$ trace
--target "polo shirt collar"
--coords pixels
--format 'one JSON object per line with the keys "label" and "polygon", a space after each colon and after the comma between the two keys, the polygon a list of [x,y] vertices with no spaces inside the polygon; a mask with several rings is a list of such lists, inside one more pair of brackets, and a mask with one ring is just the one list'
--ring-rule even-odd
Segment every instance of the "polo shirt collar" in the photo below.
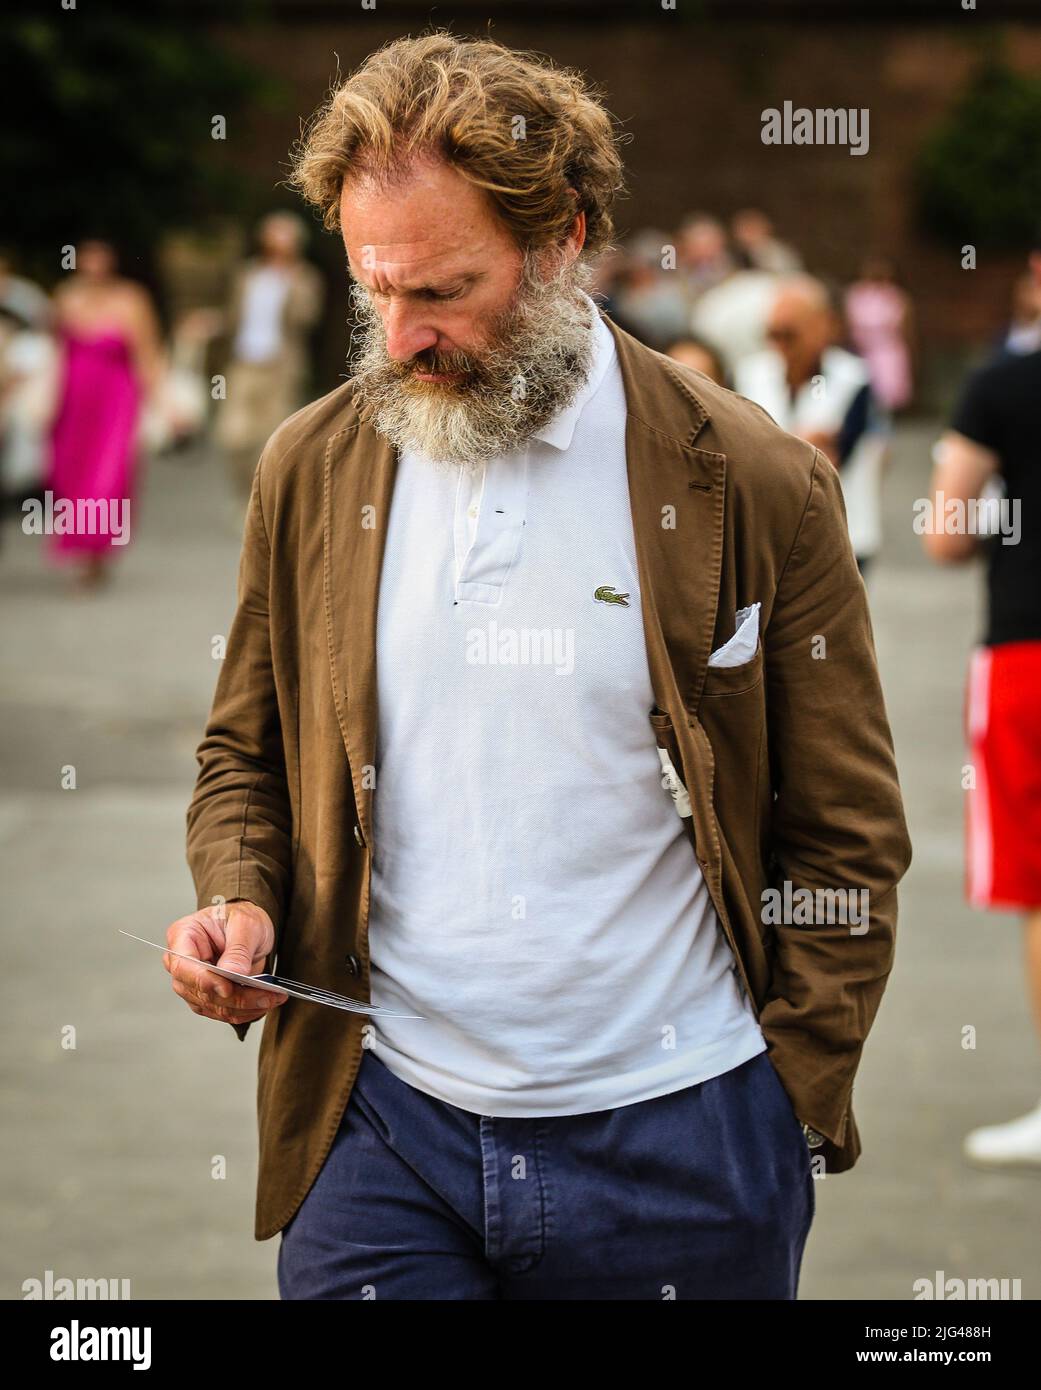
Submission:
{"label": "polo shirt collar", "polygon": [[533,438],[546,443],[561,451],[570,447],[578,420],[585,406],[597,391],[604,378],[615,352],[613,337],[602,318],[598,307],[590,297],[581,292],[592,314],[593,355],[589,375],[571,403],[558,412],[547,424],[533,434]]}

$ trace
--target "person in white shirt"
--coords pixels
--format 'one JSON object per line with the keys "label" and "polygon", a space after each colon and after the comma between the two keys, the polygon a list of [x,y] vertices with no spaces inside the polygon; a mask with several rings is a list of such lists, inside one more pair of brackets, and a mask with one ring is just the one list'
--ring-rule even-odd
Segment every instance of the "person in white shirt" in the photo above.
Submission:
{"label": "person in white shirt", "polygon": [[734,371],[735,391],[763,407],[781,427],[817,445],[839,471],[851,541],[862,575],[882,545],[881,495],[882,479],[889,446],[889,425],[873,396],[867,364],[859,357],[836,345],[837,320],[826,285],[811,276],[800,274],[781,280],[775,292],[766,327],[767,348],[741,360]]}
{"label": "person in white shirt", "polygon": [[260,450],[275,426],[302,403],[308,364],[308,336],[321,314],[324,289],[320,272],[302,256],[307,227],[294,213],[279,211],[267,215],[258,226],[258,254],[246,260],[235,272],[227,313],[220,316],[231,337],[225,396],[216,405],[215,439],[224,453],[232,486],[242,502],[247,496]]}

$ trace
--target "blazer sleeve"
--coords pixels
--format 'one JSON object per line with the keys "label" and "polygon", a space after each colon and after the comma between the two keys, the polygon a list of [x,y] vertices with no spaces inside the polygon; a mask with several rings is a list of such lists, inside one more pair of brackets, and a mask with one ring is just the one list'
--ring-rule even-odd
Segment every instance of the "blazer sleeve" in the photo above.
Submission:
{"label": "blazer sleeve", "polygon": [[[292,823],[269,631],[270,546],[262,509],[261,485],[267,449],[255,473],[247,511],[238,576],[237,605],[204,737],[196,753],[199,771],[187,815],[187,856],[200,908],[210,905],[215,897],[248,899],[266,910],[275,926],[276,944],[267,966],[277,953],[291,878]],[[234,1026],[243,1040],[249,1024]]]}
{"label": "blazer sleeve", "polygon": [[[814,911],[811,925],[774,924],[772,976],[759,1021],[782,1078],[788,1073],[791,1093],[814,1098],[799,1116],[838,1146],[844,1141],[856,1069],[893,963],[897,914],[896,886],[910,862],[911,851],[877,665],[866,594],[848,537],[844,502],[837,471],[817,449],[805,509],[776,590],[774,606],[765,635],[768,734],[773,791],[771,885],[810,889],[825,910]],[[844,922],[818,890],[845,889],[858,895],[845,901],[866,910],[862,923]]]}

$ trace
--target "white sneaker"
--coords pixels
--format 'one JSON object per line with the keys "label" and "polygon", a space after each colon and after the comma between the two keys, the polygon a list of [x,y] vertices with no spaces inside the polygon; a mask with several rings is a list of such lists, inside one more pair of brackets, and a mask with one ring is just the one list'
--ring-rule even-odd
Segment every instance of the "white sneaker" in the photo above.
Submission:
{"label": "white sneaker", "polygon": [[968,1134],[963,1143],[963,1155],[971,1162],[986,1167],[1014,1167],[1041,1168],[1041,1103],[1036,1108],[1024,1116],[1005,1123],[978,1128]]}

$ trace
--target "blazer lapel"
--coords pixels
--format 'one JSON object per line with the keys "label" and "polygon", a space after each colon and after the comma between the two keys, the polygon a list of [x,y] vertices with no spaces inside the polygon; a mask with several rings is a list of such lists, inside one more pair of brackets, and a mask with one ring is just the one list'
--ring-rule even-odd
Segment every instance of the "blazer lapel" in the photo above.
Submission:
{"label": "blazer lapel", "polygon": [[324,467],[323,512],[324,603],[333,693],[338,723],[352,773],[360,828],[366,842],[372,839],[372,803],[377,737],[376,624],[380,577],[397,465],[397,453],[382,436],[354,424],[328,439]]}
{"label": "blazer lapel", "polygon": [[706,408],[668,361],[645,347],[604,316],[614,336],[627,400],[626,447],[628,479],[649,667],[657,704],[677,714],[680,706],[693,714],[698,707],[714,636],[722,566],[726,456],[695,447],[694,441],[709,417]]}

